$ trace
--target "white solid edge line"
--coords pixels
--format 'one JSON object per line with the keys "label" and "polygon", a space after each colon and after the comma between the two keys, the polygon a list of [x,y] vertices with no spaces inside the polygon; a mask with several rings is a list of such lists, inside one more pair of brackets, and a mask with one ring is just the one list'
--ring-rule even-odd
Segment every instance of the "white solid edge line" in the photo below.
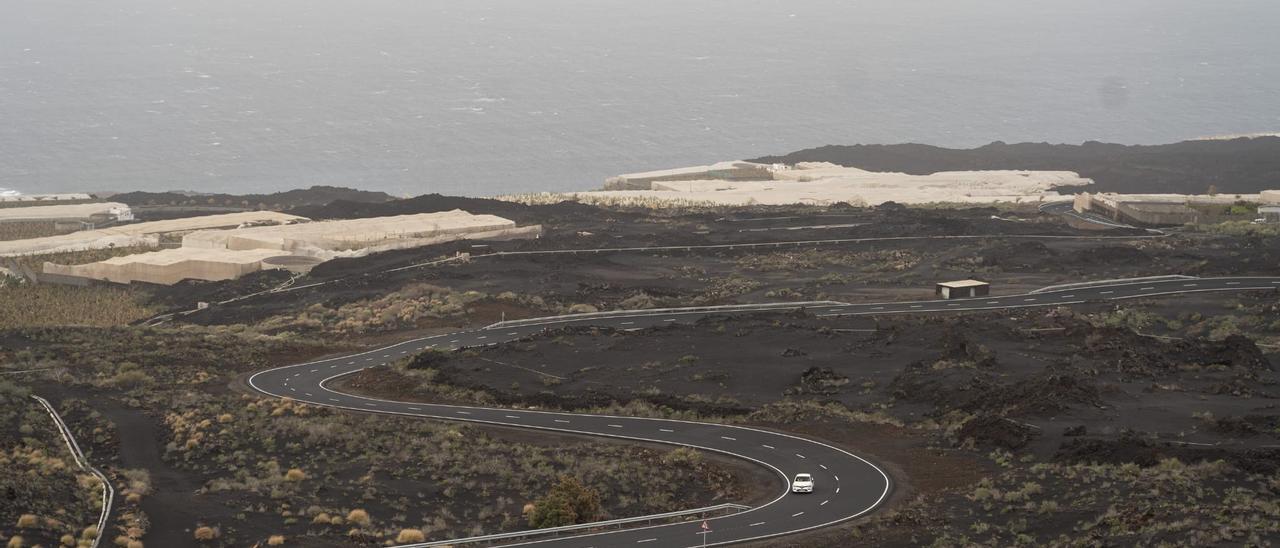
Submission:
{"label": "white solid edge line", "polygon": [[[891,480],[883,470],[863,458],[843,450],[818,441],[810,440],[778,432],[774,432],[733,425],[714,425],[755,431],[797,439],[821,445],[846,454],[862,461],[878,471],[886,481],[884,490],[877,501],[866,509],[856,514],[827,523],[797,530],[742,539],[737,539],[731,542],[743,542],[787,534],[791,534],[829,525],[857,517],[875,509],[884,500],[892,486]],[[248,384],[257,391],[270,396],[279,397],[283,396],[263,389],[257,386],[255,379],[261,375],[268,374],[316,363],[326,363],[331,361],[351,358],[379,351],[384,349],[374,349],[363,352],[332,358],[327,358],[310,362],[279,367],[257,372],[248,378]],[[1229,290],[1241,290],[1272,289],[1269,287],[1248,287],[1244,288],[1215,288],[1187,291],[1177,291],[1149,294],[1117,297],[1112,300],[1160,295]],[[727,451],[708,448],[703,449],[729,454],[755,462],[779,472],[785,484],[787,477],[773,466],[745,456],[735,455]],[[357,399],[360,398],[337,392],[332,391],[323,385],[329,380],[359,371],[360,369],[353,371],[345,372],[322,380],[320,385],[325,391]],[[466,422],[501,424],[497,422],[469,419],[459,419],[455,417],[432,417],[444,420],[458,420]],[[385,348],[409,344],[438,337],[438,335],[396,343]],[[361,411],[368,411],[363,409],[315,402],[307,402],[322,406]],[[688,445],[656,440],[645,440],[641,438],[630,436],[613,436],[605,434],[594,434],[603,436],[629,438],[662,443],[680,445]],[[524,425],[519,425],[526,428],[564,431],[572,433],[582,433],[575,431]],[[379,413],[419,416],[400,412],[383,410]],[[671,422],[683,422],[690,423],[693,421],[683,421],[668,419],[649,419]],[[782,498],[781,496],[769,503],[748,511],[753,511],[767,506]],[[1271,284],[1280,284],[1280,281],[1266,280]],[[1207,280],[1222,280],[1225,278],[1209,278]],[[1262,279],[1266,277],[1253,277],[1249,280]],[[446,408],[459,406],[438,406]],[[726,544],[726,542],[713,544],[713,545]],[[556,414],[549,412],[539,412],[541,413]],[[1116,284],[1121,285],[1135,285],[1133,284]],[[837,494],[841,488],[837,487]],[[1075,303],[1061,303],[1065,304],[1077,304]],[[1101,287],[1112,287],[1110,286],[1097,286]],[[783,496],[787,495],[785,490]]]}
{"label": "white solid edge line", "polygon": [[[619,418],[635,421],[678,423],[720,427],[761,433],[818,445],[849,456],[860,461],[880,474],[884,482],[884,488],[875,501],[862,510],[828,522],[798,529],[766,534],[754,537],[707,544],[712,546],[749,541],[792,534],[828,526],[862,516],[878,508],[887,497],[893,486],[891,478],[879,467],[862,457],[826,443],[780,432],[735,425],[724,425],[674,419],[658,419],[642,417],[624,417],[539,411],[535,414],[550,415]],[[506,423],[498,421],[438,415],[415,414],[391,410],[377,410],[382,414],[435,418],[442,420],[511,426],[584,435],[592,435],[691,447],[728,455],[752,462],[773,470],[783,482],[783,489],[780,495],[767,503],[733,515],[707,519],[712,521],[728,517],[744,515],[770,506],[785,498],[790,492],[789,477],[774,465],[751,457],[726,450],[693,444],[654,439],[637,436],[587,432],[570,429]],[[328,381],[353,373],[359,370],[333,375],[320,381],[320,389],[355,400],[370,399],[334,391],[325,386]],[[362,408],[313,402],[306,402],[327,407],[367,412],[371,410]],[[248,383],[256,390],[271,396],[281,397],[259,387],[253,381],[259,374],[274,371],[268,370],[251,376]],[[461,407],[478,410],[491,410],[488,408],[434,404],[435,407],[448,409]],[[521,546],[554,541],[559,539],[547,539],[505,546]],[[631,531],[661,527],[673,527],[681,524],[665,524],[627,530]],[[578,538],[616,533],[615,531],[574,536]],[[374,400],[388,403],[403,404],[392,400]]]}

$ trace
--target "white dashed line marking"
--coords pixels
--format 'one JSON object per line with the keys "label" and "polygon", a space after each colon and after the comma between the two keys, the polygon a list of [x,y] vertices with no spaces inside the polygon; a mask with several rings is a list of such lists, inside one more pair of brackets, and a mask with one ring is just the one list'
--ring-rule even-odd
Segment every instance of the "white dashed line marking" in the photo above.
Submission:
{"label": "white dashed line marking", "polygon": [[643,543],[652,542],[657,540],[657,538],[652,538],[648,539],[638,540],[637,543]]}
{"label": "white dashed line marking", "polygon": [[308,392],[304,392],[305,395],[309,397],[313,397],[313,394],[312,394]]}
{"label": "white dashed line marking", "polygon": [[329,401],[334,402],[338,402],[339,400],[335,398],[329,398]]}
{"label": "white dashed line marking", "polygon": [[989,301],[985,303],[988,304],[999,304],[999,301]]}
{"label": "white dashed line marking", "polygon": [[662,321],[667,322],[672,322],[677,321],[673,318],[668,318],[670,319],[665,319]]}
{"label": "white dashed line marking", "polygon": [[910,305],[910,308],[922,308],[922,305]]}
{"label": "white dashed line marking", "polygon": [[487,336],[479,336],[478,335],[477,340],[482,340],[487,338]]}
{"label": "white dashed line marking", "polygon": [[795,457],[796,456],[802,459],[805,459],[808,458],[803,455],[798,453],[795,453]]}
{"label": "white dashed line marking", "polygon": [[819,465],[823,470],[827,470],[829,468],[826,466],[821,464]]}
{"label": "white dashed line marking", "polygon": [[840,487],[837,487],[835,493],[838,494],[839,494],[840,491]]}
{"label": "white dashed line marking", "polygon": [[883,310],[886,308],[882,306],[878,307],[874,307],[870,309],[872,310]]}
{"label": "white dashed line marking", "polygon": [[1074,294],[1071,294],[1067,295],[1062,295],[1061,298],[1074,298],[1075,296]]}
{"label": "white dashed line marking", "polygon": [[663,432],[667,432],[669,433],[674,432],[674,430],[668,429],[664,429],[660,428],[659,430]]}
{"label": "white dashed line marking", "polygon": [[1142,287],[1138,290],[1144,291],[1153,290],[1156,288],[1149,286],[1145,287]]}
{"label": "white dashed line marking", "polygon": [[513,336],[518,335],[518,332],[510,332],[506,334],[509,336]]}
{"label": "white dashed line marking", "polygon": [[289,390],[295,392],[297,391],[296,388],[290,387]]}
{"label": "white dashed line marking", "polygon": [[356,362],[353,361],[349,361],[348,363],[347,361],[347,365],[352,365]]}
{"label": "white dashed line marking", "polygon": [[617,428],[623,428],[623,426],[621,425],[613,424],[609,424],[608,427]]}
{"label": "white dashed line marking", "polygon": [[456,411],[457,415],[458,414],[468,415],[472,413],[465,411]]}
{"label": "white dashed line marking", "polygon": [[1193,284],[1183,284],[1183,287],[1195,287],[1199,285],[1197,284],[1191,283]]}
{"label": "white dashed line marking", "polygon": [[1115,292],[1113,291],[1103,291],[1099,293],[1105,295],[1109,294],[1113,294]]}
{"label": "white dashed line marking", "polygon": [[458,341],[458,339],[455,339],[448,342],[452,343],[457,343]]}
{"label": "white dashed line marking", "polygon": [[839,482],[840,480],[838,476],[833,474],[835,481]]}
{"label": "white dashed line marking", "polygon": [[505,418],[517,419],[521,418],[519,416],[511,415],[505,415]]}
{"label": "white dashed line marking", "polygon": [[762,447],[773,450],[773,449],[777,449],[775,447],[770,445],[764,444],[762,444]]}
{"label": "white dashed line marking", "polygon": [[1038,299],[1032,298],[1027,298],[1023,300],[1025,301],[1023,302],[1030,302],[1035,301]]}
{"label": "white dashed line marking", "polygon": [[736,438],[725,436],[721,436],[720,435],[721,439],[732,441],[736,441]]}
{"label": "white dashed line marking", "polygon": [[555,419],[554,422],[561,423],[569,423],[571,422],[567,420]]}
{"label": "white dashed line marking", "polygon": [[621,325],[632,325],[636,322],[621,322],[620,326]]}
{"label": "white dashed line marking", "polygon": [[960,304],[958,303],[950,303],[945,306],[947,306],[951,307],[960,306]]}
{"label": "white dashed line marking", "polygon": [[1241,282],[1235,281],[1237,282],[1226,282],[1226,285],[1240,285]]}
{"label": "white dashed line marking", "polygon": [[803,512],[799,512],[792,515],[793,518],[803,515],[805,512],[801,511]]}
{"label": "white dashed line marking", "polygon": [[749,527],[753,527],[765,524],[767,522],[758,522],[750,524],[749,523]]}
{"label": "white dashed line marking", "polygon": [[408,407],[408,409],[416,411],[420,411],[421,409],[422,408],[414,407]]}
{"label": "white dashed line marking", "polygon": [[318,369],[312,369],[311,368],[310,373],[314,373],[318,371]]}
{"label": "white dashed line marking", "polygon": [[377,407],[377,404],[371,403],[365,403],[366,406],[375,407]]}

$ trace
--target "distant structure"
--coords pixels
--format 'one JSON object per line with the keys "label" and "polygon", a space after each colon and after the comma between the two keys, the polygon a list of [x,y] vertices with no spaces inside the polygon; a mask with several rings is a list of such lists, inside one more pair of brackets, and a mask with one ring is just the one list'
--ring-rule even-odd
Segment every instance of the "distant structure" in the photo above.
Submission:
{"label": "distant structure", "polygon": [[54,223],[60,230],[72,230],[89,229],[118,222],[127,222],[135,219],[129,205],[115,202],[102,202],[61,205],[35,205],[28,207],[0,207],[0,223]]}
{"label": "distant structure", "polygon": [[1082,193],[1074,197],[1073,210],[1082,213],[1092,213],[1104,216],[1118,222],[1142,226],[1169,226],[1193,223],[1214,223],[1243,219],[1241,215],[1233,212],[1232,207],[1240,203],[1264,204],[1280,202],[1280,191],[1270,190],[1255,194],[1224,194],[1202,195],[1162,194],[1125,194],[1103,193],[1096,194]]}
{"label": "distant structure", "polygon": [[772,180],[775,166],[739,161],[727,161],[708,165],[679,168],[620,175],[606,179],[603,190],[662,190],[653,183],[677,181],[701,181],[714,180],[737,181],[759,181]]}
{"label": "distant structure", "polygon": [[0,206],[7,205],[19,205],[53,203],[82,202],[94,200],[93,196],[85,193],[71,193],[67,194],[0,194]]}
{"label": "distant structure", "polygon": [[139,223],[119,224],[105,228],[99,228],[59,235],[8,241],[0,241],[0,257],[34,255],[119,247],[160,247],[159,234],[180,234],[197,230],[217,228],[232,228],[257,224],[273,224],[306,221],[303,217],[268,211],[253,211]]}
{"label": "distant structure", "polygon": [[956,281],[938,283],[935,289],[935,294],[944,299],[953,299],[979,297],[989,295],[990,289],[990,283],[977,280],[968,279]]}
{"label": "distant structure", "polygon": [[459,209],[444,212],[372,218],[242,227],[223,230],[198,230],[185,235],[179,248],[130,255],[82,265],[63,265],[46,262],[43,266],[43,274],[61,283],[86,283],[91,280],[125,283],[141,282],[169,285],[188,279],[210,281],[235,279],[260,270],[281,269],[302,273],[323,262],[337,257],[358,257],[377,252],[418,247],[465,239],[501,240],[535,238],[541,235],[541,225],[518,227],[513,221],[491,215],[475,215]]}
{"label": "distant structure", "polygon": [[1263,206],[1258,208],[1258,212],[1259,218],[1268,223],[1280,223],[1280,206]]}
{"label": "distant structure", "polygon": [[998,170],[938,172],[926,175],[877,172],[822,162],[800,162],[793,165],[731,161],[707,165],[621,175],[608,178],[602,190],[559,194],[564,199],[590,201],[690,202],[730,205],[832,204],[841,202],[853,205],[875,205],[891,201],[906,204],[947,202],[951,203],[1040,202],[1062,196],[1054,189],[1061,187],[1076,187],[1094,183],[1074,172],[1059,171]]}

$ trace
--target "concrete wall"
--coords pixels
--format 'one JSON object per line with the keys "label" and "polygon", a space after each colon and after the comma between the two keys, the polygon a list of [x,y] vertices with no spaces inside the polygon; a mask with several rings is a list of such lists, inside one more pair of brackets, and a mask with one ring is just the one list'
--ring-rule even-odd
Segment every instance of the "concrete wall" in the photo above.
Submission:
{"label": "concrete wall", "polygon": [[0,222],[13,221],[49,221],[89,219],[96,218],[105,219],[109,218],[127,221],[133,219],[129,206],[123,203],[109,202],[70,205],[48,205],[14,208],[0,208]]}
{"label": "concrete wall", "polygon": [[277,254],[273,251],[235,252],[220,251],[171,249],[156,252],[137,254],[84,265],[62,265],[46,262],[43,266],[43,274],[48,275],[75,277],[119,283],[143,282],[168,285],[188,279],[214,281],[234,279],[262,269],[262,260]]}
{"label": "concrete wall", "polygon": [[404,244],[396,242],[446,241],[470,237],[482,238],[486,236],[471,236],[498,230],[516,229],[514,221],[490,215],[472,215],[464,211],[456,210],[446,212],[388,217],[316,222],[283,226],[257,227],[220,231],[201,231],[185,235],[182,246],[193,248],[242,250],[271,249],[297,254],[329,258],[340,256],[348,256],[348,252],[364,249],[373,249],[413,247],[426,244]]}
{"label": "concrete wall", "polygon": [[144,282],[159,284],[172,284],[187,279],[214,281],[232,279],[263,269],[284,268],[300,273],[320,262],[337,257],[360,257],[376,252],[425,246],[463,239],[502,240],[536,238],[542,234],[541,226],[515,227],[512,221],[488,215],[478,216],[459,211],[431,214],[246,228],[230,230],[193,232],[184,237],[184,247],[114,258],[86,265],[61,265],[45,262],[43,270],[48,277],[72,277],[121,283]]}
{"label": "concrete wall", "polygon": [[36,255],[68,251],[130,246],[159,247],[158,238],[154,235],[223,227],[237,227],[247,223],[268,222],[285,222],[307,220],[301,217],[275,212],[247,212],[130,224],[122,224],[108,228],[78,232],[63,235],[10,241],[0,241],[0,256]]}

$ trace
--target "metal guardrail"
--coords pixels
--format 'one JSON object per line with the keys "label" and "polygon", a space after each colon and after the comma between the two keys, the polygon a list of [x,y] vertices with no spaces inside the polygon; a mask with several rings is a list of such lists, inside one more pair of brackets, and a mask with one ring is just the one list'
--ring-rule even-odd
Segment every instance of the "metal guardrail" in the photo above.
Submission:
{"label": "metal guardrail", "polygon": [[101,471],[91,465],[85,457],[67,426],[50,403],[45,399],[35,395],[30,396],[38,401],[50,415],[64,440],[78,467],[83,470],[87,471],[99,479],[103,487],[102,502],[102,510],[97,525],[97,534],[90,548],[99,548],[106,533],[106,528],[113,503],[115,492],[107,478]]}
{"label": "metal guardrail", "polygon": [[704,518],[707,513],[726,511],[736,512],[750,509],[749,506],[731,503],[726,503],[708,507],[642,516],[543,529],[528,530],[422,543],[395,545],[395,548],[427,548],[443,546],[455,547],[470,544],[475,544],[550,535],[555,536],[565,533],[616,526],[620,527],[627,524],[679,518],[700,513]]}
{"label": "metal guardrail", "polygon": [[1090,287],[1101,285],[1112,285],[1120,283],[1134,283],[1199,279],[1198,277],[1185,275],[1163,275],[1159,276],[1154,276],[1131,278],[1100,280],[1053,285],[1044,287],[1030,291],[1030,294],[1042,293],[1060,290]]}
{"label": "metal guardrail", "polygon": [[659,308],[645,309],[607,311],[502,321],[488,325],[483,329],[496,329],[526,326],[553,321],[560,323],[577,320],[644,315],[660,315],[666,313],[680,313],[685,314],[723,311],[730,312],[747,309],[755,311],[768,310],[787,310],[815,306],[842,306],[850,303],[835,301],[803,301],[799,302],[757,304],[723,305],[696,307]]}

